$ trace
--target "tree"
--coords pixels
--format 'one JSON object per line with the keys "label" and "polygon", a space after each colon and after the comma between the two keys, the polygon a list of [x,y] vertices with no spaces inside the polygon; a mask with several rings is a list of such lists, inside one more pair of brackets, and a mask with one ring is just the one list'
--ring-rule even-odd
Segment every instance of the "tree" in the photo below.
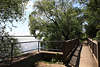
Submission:
{"label": "tree", "polygon": [[91,22],[90,24],[89,22],[87,26],[86,24],[86,32],[88,36],[88,37],[92,38],[96,37],[96,33],[98,32],[98,28],[97,30],[96,28],[98,24],[98,21],[97,23],[95,22]]}
{"label": "tree", "polygon": [[[0,54],[1,60],[5,60],[9,58],[11,58],[11,54],[14,54],[12,55],[13,57],[16,56],[20,54],[20,46],[16,43],[18,43],[18,40],[14,38],[10,37],[9,37],[8,33],[5,33],[5,35],[1,37],[0,35]],[[12,49],[13,49],[13,50],[12,51]]]}
{"label": "tree", "polygon": [[14,27],[15,27],[13,24],[14,19],[15,20],[18,21],[22,19],[23,19],[24,12],[25,6],[28,0],[0,0],[0,33],[5,31],[3,30],[6,29],[6,28],[9,22],[10,23],[13,25],[9,28]]}
{"label": "tree", "polygon": [[[13,26],[14,28],[13,23],[14,20],[19,21],[20,18],[20,21],[23,17],[25,6],[28,0],[0,0],[0,37],[1,39],[0,40],[0,55],[5,56],[6,56],[10,57],[8,56],[11,49],[11,46],[12,42],[10,41],[13,41],[14,49],[14,55],[18,54],[19,53],[19,49],[20,49],[18,45],[15,44],[15,42],[18,42],[17,39],[15,39],[11,37],[9,37],[9,34],[5,31],[7,30],[5,30],[9,22],[10,23],[12,24],[11,28]],[[2,38],[4,37],[1,38],[1,36],[6,36],[6,37]]]}
{"label": "tree", "polygon": [[[72,4],[73,2],[68,0],[64,1],[66,0],[43,0],[35,2],[34,8],[36,9],[31,13],[29,17],[30,21],[29,25],[31,34],[33,34],[35,37],[41,39],[42,37],[44,41],[54,41],[58,40],[59,41],[71,39],[80,37],[82,31],[82,27],[81,26],[82,22],[79,20],[81,20],[80,16],[81,18],[81,10],[78,8],[74,8]],[[51,48],[56,48],[56,44],[55,47],[49,43],[47,44],[49,44],[48,47]]]}
{"label": "tree", "polygon": [[100,25],[97,25],[96,29],[98,30],[96,37],[97,37],[99,41],[100,39]]}
{"label": "tree", "polygon": [[[78,21],[79,16],[78,18],[78,16],[81,12],[79,8],[73,8],[70,1],[62,1],[64,0],[60,1],[60,0],[58,2],[55,0],[42,0],[37,2],[36,2],[34,6],[35,10],[33,11],[29,17],[30,21],[30,25],[29,23],[31,33],[36,37],[38,38],[45,37],[44,40],[46,37],[46,40],[68,40],[68,39],[77,37],[81,32],[81,22]],[[38,34],[37,32],[38,30]],[[80,27],[77,27],[78,26]]]}
{"label": "tree", "polygon": [[87,26],[86,24],[86,32],[88,36],[92,38],[96,37],[96,33],[98,32],[98,29],[96,28],[99,24],[100,26],[100,17],[99,19],[100,15],[100,1],[98,0],[85,0],[87,1],[83,0],[83,2],[81,3],[86,5],[83,10],[84,16],[84,18],[88,24]]}
{"label": "tree", "polygon": [[0,0],[0,20],[5,22],[6,21],[10,21],[10,23],[12,19],[17,19],[22,17],[20,16],[22,16],[24,12],[23,11],[25,7],[25,3],[29,0]]}

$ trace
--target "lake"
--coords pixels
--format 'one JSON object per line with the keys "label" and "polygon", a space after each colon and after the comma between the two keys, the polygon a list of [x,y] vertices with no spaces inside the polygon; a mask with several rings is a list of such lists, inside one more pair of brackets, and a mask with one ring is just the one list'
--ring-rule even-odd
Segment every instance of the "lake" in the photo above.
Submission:
{"label": "lake", "polygon": [[[25,43],[17,44],[21,46],[21,51],[25,51],[33,49],[37,49],[38,47],[38,42],[32,42],[28,43]],[[39,41],[33,37],[16,37],[18,40],[18,42],[24,42],[35,41]]]}

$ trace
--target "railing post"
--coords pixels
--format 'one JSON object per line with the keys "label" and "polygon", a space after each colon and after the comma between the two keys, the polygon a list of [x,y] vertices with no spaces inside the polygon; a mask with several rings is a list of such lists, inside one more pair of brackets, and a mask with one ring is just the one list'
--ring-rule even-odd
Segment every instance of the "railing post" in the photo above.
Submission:
{"label": "railing post", "polygon": [[12,64],[13,58],[13,47],[14,49],[13,44],[13,40],[11,40],[11,57],[10,64]]}
{"label": "railing post", "polygon": [[39,51],[39,42],[41,41],[38,41],[38,53]]}

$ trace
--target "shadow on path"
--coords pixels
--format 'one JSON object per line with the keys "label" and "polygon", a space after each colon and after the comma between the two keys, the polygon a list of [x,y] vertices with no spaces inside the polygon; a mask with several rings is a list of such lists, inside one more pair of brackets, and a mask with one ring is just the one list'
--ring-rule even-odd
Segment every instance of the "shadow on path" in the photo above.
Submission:
{"label": "shadow on path", "polygon": [[68,65],[66,66],[69,67],[79,67],[80,60],[80,56],[82,48],[83,45],[82,45],[78,46],[78,47],[74,53]]}
{"label": "shadow on path", "polygon": [[35,62],[36,62],[41,59],[40,58],[39,54],[35,54],[37,55],[30,56],[30,57],[25,59],[18,62],[14,63],[10,66],[8,67],[35,67]]}

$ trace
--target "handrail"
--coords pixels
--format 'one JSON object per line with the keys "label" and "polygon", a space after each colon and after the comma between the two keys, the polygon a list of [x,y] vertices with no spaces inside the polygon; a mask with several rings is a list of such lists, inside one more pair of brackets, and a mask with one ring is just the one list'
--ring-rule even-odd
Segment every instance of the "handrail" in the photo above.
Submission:
{"label": "handrail", "polygon": [[24,36],[0,36],[1,37],[35,37],[33,36],[26,35]]}
{"label": "handrail", "polygon": [[[75,40],[76,41],[78,39],[71,39],[73,40],[61,41],[40,41],[42,40],[32,41],[22,42],[12,43],[11,46],[11,53],[10,57],[11,55],[10,60],[11,58],[10,62],[12,63],[13,59],[15,56],[13,54],[13,49],[14,51],[13,47],[14,48],[13,44],[17,44],[26,43],[30,43],[37,42],[37,46],[38,45],[36,49],[26,50],[28,51],[22,51],[21,53],[27,52],[31,51],[36,50],[39,52],[41,48],[40,47],[40,42],[49,43],[62,43],[62,45],[63,47],[65,42],[65,44],[69,42],[71,43],[73,42],[70,42]],[[71,45],[66,45],[66,46],[74,48],[74,43]],[[56,49],[49,49],[52,50],[58,50]],[[27,37],[25,36],[19,36],[22,37]],[[76,44],[75,48],[77,46]],[[7,36],[2,36],[5,37]],[[10,37],[12,37],[11,35]],[[16,35],[15,37],[17,37]],[[31,37],[31,36],[30,35],[30,37]],[[46,48],[46,50],[47,50],[47,49]],[[71,50],[72,50],[72,49],[71,48]]]}
{"label": "handrail", "polygon": [[90,47],[92,51],[92,52],[95,56],[97,59],[97,52],[98,44],[94,43],[92,40],[88,39],[88,44]]}
{"label": "handrail", "polygon": [[89,46],[92,53],[98,65],[99,60],[98,57],[98,48],[99,50],[98,45],[99,47],[98,43],[94,43],[91,39],[88,38],[87,42],[88,40],[88,46]]}

